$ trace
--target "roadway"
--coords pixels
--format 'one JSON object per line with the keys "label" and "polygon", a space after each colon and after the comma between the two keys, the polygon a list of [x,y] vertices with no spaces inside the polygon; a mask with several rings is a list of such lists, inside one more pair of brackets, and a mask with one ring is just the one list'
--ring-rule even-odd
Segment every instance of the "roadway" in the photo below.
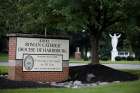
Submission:
{"label": "roadway", "polygon": [[[101,64],[115,69],[125,69],[136,70],[140,70],[140,64]],[[87,64],[77,63],[70,63],[69,66],[76,66],[81,65],[85,65]]]}

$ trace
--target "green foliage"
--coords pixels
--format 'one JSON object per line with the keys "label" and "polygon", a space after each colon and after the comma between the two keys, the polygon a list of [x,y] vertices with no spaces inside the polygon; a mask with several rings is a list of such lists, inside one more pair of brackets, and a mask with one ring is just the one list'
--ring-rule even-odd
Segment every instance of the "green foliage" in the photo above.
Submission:
{"label": "green foliage", "polygon": [[59,13],[62,14],[65,18],[65,19],[64,23],[58,23],[57,26],[58,28],[71,31],[86,31],[89,35],[91,47],[91,53],[94,55],[91,55],[91,59],[92,63],[99,63],[98,52],[99,54],[99,41],[102,36],[103,32],[107,32],[111,31],[109,30],[108,29],[115,24],[120,24],[119,22],[123,21],[126,19],[124,11],[125,0],[66,0],[68,1],[63,0],[57,1],[59,0],[49,0],[49,7],[53,7],[51,8],[57,12],[55,13]]}
{"label": "green foliage", "polygon": [[18,5],[20,1],[16,0],[1,0],[0,3],[0,19],[1,17],[0,26],[1,30],[2,28],[3,34],[10,32],[17,32],[21,31],[20,28],[22,24],[22,19],[21,12],[19,10],[20,7]]}
{"label": "green foliage", "polygon": [[[138,44],[134,43],[133,40],[134,42],[133,36],[134,38],[137,34],[137,32],[134,34],[132,32],[136,27],[138,31],[139,29],[139,18],[140,14],[139,10],[140,2],[139,0],[88,0],[0,0],[0,29],[1,33],[0,34],[0,38],[3,34],[3,36],[7,33],[17,32],[24,33],[35,33],[44,34],[44,32],[49,31],[55,30],[60,31],[86,31],[90,39],[88,40],[92,40],[91,43],[93,42],[96,44],[91,44],[91,48],[97,47],[100,47],[98,43],[104,33],[113,32],[121,32],[126,33],[128,30],[129,43],[137,47]],[[132,50],[136,51],[134,47],[130,46],[129,45],[130,50]],[[97,49],[99,48],[93,50],[96,50],[94,54],[96,54],[100,51]],[[140,41],[137,37],[137,41]],[[131,33],[134,35],[130,35]],[[97,55],[96,57],[93,58],[97,58]]]}
{"label": "green foliage", "polygon": [[61,15],[54,13],[52,9],[48,7],[48,0],[15,0],[1,0],[0,3],[0,29],[2,33],[0,33],[4,35],[9,32],[10,33],[14,32],[15,33],[19,32],[22,33],[38,33],[42,34],[43,33],[45,29],[52,27],[54,28],[55,24],[59,21],[60,23],[60,19],[62,22],[63,17]]}
{"label": "green foliage", "polygon": [[3,74],[1,75],[8,74],[8,67],[6,66],[0,66],[0,75]]}
{"label": "green foliage", "polygon": [[139,39],[140,35],[140,27],[138,26],[133,25],[129,25],[127,31],[127,35],[129,43],[131,46],[132,52],[133,50],[136,54],[136,57],[140,57],[140,37]]}
{"label": "green foliage", "polygon": [[[38,33],[42,33],[47,27],[47,29],[52,28],[59,29],[67,31],[67,30],[72,31],[81,31],[83,30],[88,31],[92,29],[89,29],[90,25],[94,27],[94,32],[103,31],[101,30],[108,31],[120,31],[122,25],[119,21],[124,21],[125,18],[127,18],[126,14],[130,15],[131,14],[133,13],[138,18],[139,11],[138,11],[139,7],[139,0],[134,0],[132,1],[136,3],[131,4],[131,0],[1,0],[0,3],[0,29],[2,32],[0,34],[4,34],[8,32],[29,32],[34,33],[32,32]],[[138,12],[135,13],[135,9]],[[109,27],[113,25],[115,26],[111,27]],[[131,11],[128,10],[130,9]],[[105,29],[108,28],[107,30]]]}
{"label": "green foliage", "polygon": [[54,8],[53,9],[58,13],[60,13],[65,16],[66,20],[62,27],[64,28],[65,27],[69,30],[73,31],[72,29],[79,30],[77,31],[82,31],[82,29],[89,30],[88,24],[89,25],[95,26],[96,31],[105,30],[105,28],[113,24],[117,21],[121,20],[124,14],[122,9],[124,4],[124,2],[120,0],[87,0],[58,0],[49,0],[49,6]]}
{"label": "green foliage", "polygon": [[139,36],[140,38],[140,10],[139,12],[140,6],[140,0],[128,0],[125,6],[125,8],[126,6],[125,11],[127,15],[127,18],[126,31],[125,31],[127,35],[127,40],[129,43],[131,51],[135,52],[136,53],[136,57],[140,57],[140,47],[139,49],[140,41],[139,43],[140,39]]}
{"label": "green foliage", "polygon": [[135,59],[131,56],[128,56],[127,59],[129,61],[133,61]]}
{"label": "green foliage", "polygon": [[109,57],[107,56],[102,56],[100,59],[104,61],[110,60],[109,59]]}
{"label": "green foliage", "polygon": [[0,62],[7,62],[8,60],[8,55],[5,53],[0,53]]}

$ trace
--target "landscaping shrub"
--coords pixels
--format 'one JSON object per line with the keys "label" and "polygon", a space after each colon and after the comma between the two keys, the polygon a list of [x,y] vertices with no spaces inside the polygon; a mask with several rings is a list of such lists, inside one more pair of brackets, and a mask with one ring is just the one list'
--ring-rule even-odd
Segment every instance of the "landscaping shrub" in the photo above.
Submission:
{"label": "landscaping shrub", "polygon": [[90,59],[88,57],[84,57],[84,61],[88,61]]}
{"label": "landscaping shrub", "polygon": [[127,59],[127,61],[134,61],[134,58],[130,56],[128,56]]}
{"label": "landscaping shrub", "polygon": [[125,57],[121,57],[121,60],[127,60],[127,58]]}
{"label": "landscaping shrub", "polygon": [[135,58],[138,59],[136,60],[140,61],[140,57],[139,56]]}
{"label": "landscaping shrub", "polygon": [[106,61],[110,59],[106,56],[102,56],[100,59],[104,61]]}
{"label": "landscaping shrub", "polygon": [[117,61],[119,61],[123,58],[119,57],[116,57],[115,60]]}

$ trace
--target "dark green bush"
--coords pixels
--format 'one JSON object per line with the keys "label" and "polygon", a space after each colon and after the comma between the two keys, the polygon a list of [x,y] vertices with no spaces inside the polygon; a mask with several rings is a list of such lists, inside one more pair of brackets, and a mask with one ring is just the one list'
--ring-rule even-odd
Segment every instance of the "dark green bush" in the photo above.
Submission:
{"label": "dark green bush", "polygon": [[138,59],[140,62],[140,57]]}
{"label": "dark green bush", "polygon": [[105,56],[102,56],[100,59],[104,61],[110,60],[109,59],[109,57]]}
{"label": "dark green bush", "polygon": [[121,57],[121,60],[127,60],[127,58],[125,57]]}
{"label": "dark green bush", "polygon": [[127,61],[134,61],[134,58],[132,56],[128,56],[127,59]]}
{"label": "dark green bush", "polygon": [[140,61],[140,57],[138,56],[137,55],[136,60]]}
{"label": "dark green bush", "polygon": [[118,61],[122,60],[122,58],[120,57],[116,57],[115,60]]}
{"label": "dark green bush", "polygon": [[88,61],[90,59],[88,57],[84,57],[84,61]]}

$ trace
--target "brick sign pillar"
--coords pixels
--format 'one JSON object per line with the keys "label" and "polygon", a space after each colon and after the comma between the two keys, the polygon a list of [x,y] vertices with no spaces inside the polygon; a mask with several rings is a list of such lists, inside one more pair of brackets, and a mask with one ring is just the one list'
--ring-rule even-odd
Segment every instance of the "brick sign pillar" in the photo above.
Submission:
{"label": "brick sign pillar", "polygon": [[[58,36],[56,40],[54,36],[53,39],[50,39],[52,37],[45,37],[37,35],[21,34],[8,34],[9,38],[9,65],[8,78],[12,80],[23,81],[33,81],[52,82],[58,82],[63,81],[68,79],[69,69],[69,63],[68,65],[69,59],[69,40],[66,40],[59,37]],[[31,69],[26,69],[25,65],[29,65],[27,64],[26,63],[26,59],[23,58],[28,56],[30,56],[33,58],[33,62],[34,62]],[[27,62],[30,63],[32,63],[31,62],[30,58]],[[66,46],[64,42],[66,42],[67,45]],[[54,64],[57,63],[58,65],[58,66]],[[61,69],[61,64],[62,62],[62,67]],[[55,58],[55,59],[53,58],[54,56]],[[28,49],[31,48],[30,50]],[[23,49],[22,47],[23,45]],[[59,63],[60,61],[61,63]],[[44,43],[41,43],[42,42]],[[52,58],[54,59],[51,59]]]}

